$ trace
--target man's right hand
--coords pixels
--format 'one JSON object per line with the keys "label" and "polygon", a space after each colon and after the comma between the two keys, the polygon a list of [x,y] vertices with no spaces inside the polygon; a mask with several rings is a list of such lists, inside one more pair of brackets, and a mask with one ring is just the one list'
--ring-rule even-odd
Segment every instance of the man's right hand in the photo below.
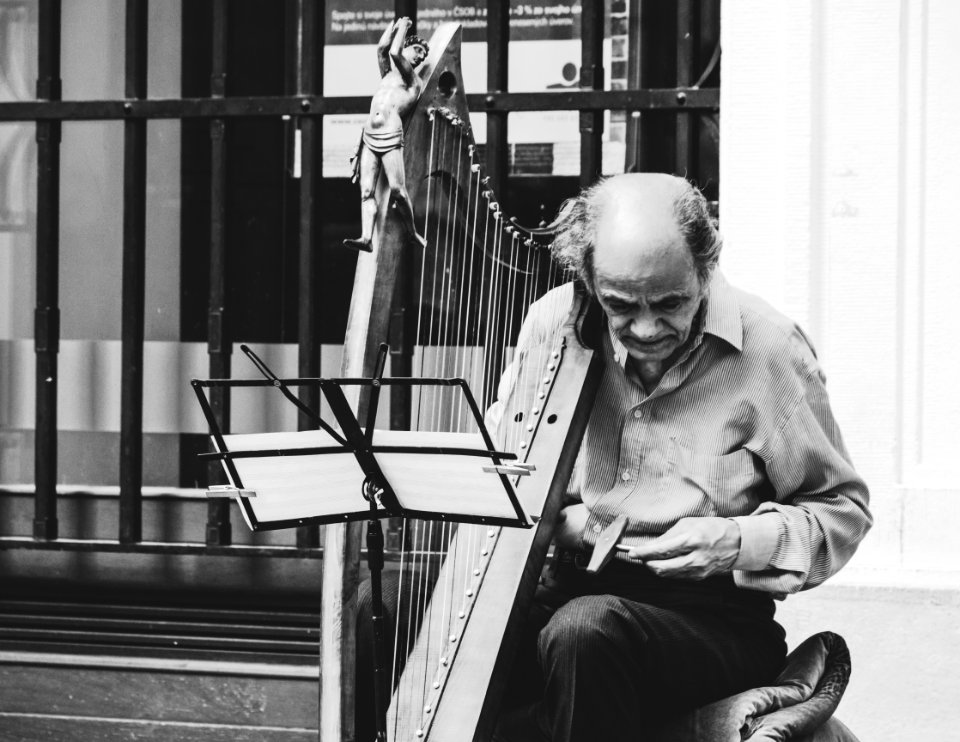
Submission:
{"label": "man's right hand", "polygon": [[575,503],[562,508],[555,532],[554,539],[558,548],[571,549],[579,549],[581,545],[581,538],[589,516],[589,509],[582,503]]}

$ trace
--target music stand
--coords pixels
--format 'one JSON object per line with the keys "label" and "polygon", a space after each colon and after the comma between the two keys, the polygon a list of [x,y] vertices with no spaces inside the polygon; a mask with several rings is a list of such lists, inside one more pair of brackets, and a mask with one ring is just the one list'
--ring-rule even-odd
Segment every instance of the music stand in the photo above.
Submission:
{"label": "music stand", "polygon": [[[388,347],[382,343],[372,378],[314,378],[280,379],[245,344],[240,347],[266,378],[254,380],[220,379],[190,381],[206,418],[216,451],[199,454],[199,458],[220,460],[231,484],[207,489],[208,497],[236,497],[249,527],[255,531],[367,519],[367,559],[371,576],[375,695],[378,741],[386,741],[385,654],[381,576],[384,564],[384,540],[380,518],[398,517],[528,528],[534,523],[521,506],[509,476],[525,476],[535,469],[531,464],[517,462],[515,454],[496,450],[467,382],[460,378],[383,377]],[[456,387],[461,391],[478,429],[477,434],[374,430],[382,386],[431,386]],[[318,424],[320,430],[283,433],[228,435],[222,432],[203,389],[222,387],[264,387],[273,386]],[[290,392],[290,387],[318,386],[339,426],[339,432]],[[362,427],[342,388],[357,385],[371,388],[365,423]],[[296,499],[293,510],[284,509],[286,496]],[[290,473],[292,461],[299,461],[299,477]],[[423,467],[432,469],[434,476],[424,479]],[[323,435],[333,439],[334,445],[324,445]],[[453,493],[448,483],[457,482]]]}

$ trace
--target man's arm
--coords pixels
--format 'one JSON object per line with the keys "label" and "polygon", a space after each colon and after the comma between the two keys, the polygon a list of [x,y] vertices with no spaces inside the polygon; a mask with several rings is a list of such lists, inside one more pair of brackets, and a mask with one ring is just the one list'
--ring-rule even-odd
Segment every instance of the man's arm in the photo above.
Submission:
{"label": "man's arm", "polygon": [[813,373],[806,381],[805,394],[782,427],[770,451],[763,455],[768,476],[776,494],[773,501],[763,503],[750,515],[733,518],[740,527],[742,546],[733,572],[735,581],[742,587],[784,593],[794,592],[820,584],[847,563],[873,523],[868,507],[869,494],[865,483],[853,468],[834,419],[820,373]]}
{"label": "man's arm", "polygon": [[415,81],[415,73],[414,69],[402,54],[407,33],[412,25],[412,21],[408,17],[404,17],[397,20],[396,25],[397,29],[393,39],[389,54],[397,70],[404,82],[408,87],[413,85]]}
{"label": "man's arm", "polygon": [[803,378],[803,391],[794,408],[778,428],[776,436],[764,450],[756,452],[762,460],[775,495],[772,501],[763,503],[751,514],[729,518],[709,517],[684,518],[661,536],[647,544],[630,549],[629,556],[643,561],[654,573],[667,577],[698,579],[730,571],[739,587],[781,594],[792,593],[818,585],[847,563],[871,525],[866,484],[853,468],[834,419],[819,369],[813,368]]}
{"label": "man's arm", "polygon": [[392,42],[397,30],[397,22],[391,22],[386,27],[378,43],[377,51],[378,55],[378,61],[381,77],[389,73],[391,69],[390,62],[390,50]]}

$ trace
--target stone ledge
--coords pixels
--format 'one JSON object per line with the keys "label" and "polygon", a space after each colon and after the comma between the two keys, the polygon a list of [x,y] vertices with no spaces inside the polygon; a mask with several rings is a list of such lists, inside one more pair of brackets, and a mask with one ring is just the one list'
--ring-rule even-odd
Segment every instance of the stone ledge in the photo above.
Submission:
{"label": "stone ledge", "polygon": [[875,569],[863,567],[853,567],[842,570],[815,591],[850,588],[878,590],[905,591],[940,591],[948,593],[955,593],[960,600],[960,571],[946,570]]}

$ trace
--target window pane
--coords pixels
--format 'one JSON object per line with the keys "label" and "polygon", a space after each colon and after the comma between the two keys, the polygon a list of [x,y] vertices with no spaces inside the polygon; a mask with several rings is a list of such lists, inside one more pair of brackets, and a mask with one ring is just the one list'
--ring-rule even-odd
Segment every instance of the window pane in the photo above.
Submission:
{"label": "window pane", "polygon": [[0,484],[33,482],[34,374],[33,319],[35,300],[35,257],[36,159],[35,127],[32,123],[0,124]]}
{"label": "window pane", "polygon": [[37,46],[37,0],[23,0],[19,2],[5,2],[0,5],[0,101],[30,100],[35,98]]}
{"label": "window pane", "polygon": [[123,0],[71,0],[62,3],[61,74],[64,100],[105,99],[123,98],[124,92],[125,6]]}
{"label": "window pane", "polygon": [[[561,90],[578,87],[581,61],[581,2],[524,3],[514,0],[511,4],[508,89],[513,92]],[[376,45],[386,25],[393,19],[392,12],[373,0],[329,0],[327,6],[324,92],[330,96],[372,95],[378,84]],[[576,174],[579,169],[579,116],[575,110],[510,114],[509,131],[511,174]],[[427,0],[418,4],[418,34],[428,39],[442,22],[458,22],[463,27],[462,66],[465,90],[471,94],[487,90],[486,3],[457,0]],[[349,177],[349,162],[366,116],[360,114],[352,116],[333,116],[324,118],[324,177]],[[604,49],[605,89],[627,88],[628,22],[627,3],[607,3]],[[604,132],[604,173],[616,173],[624,170],[625,133],[624,114],[607,114]],[[475,111],[470,113],[475,139],[480,145],[485,143],[485,114]]]}
{"label": "window pane", "polygon": [[178,98],[181,94],[182,3],[168,0],[153,1],[148,3],[148,98]]}

